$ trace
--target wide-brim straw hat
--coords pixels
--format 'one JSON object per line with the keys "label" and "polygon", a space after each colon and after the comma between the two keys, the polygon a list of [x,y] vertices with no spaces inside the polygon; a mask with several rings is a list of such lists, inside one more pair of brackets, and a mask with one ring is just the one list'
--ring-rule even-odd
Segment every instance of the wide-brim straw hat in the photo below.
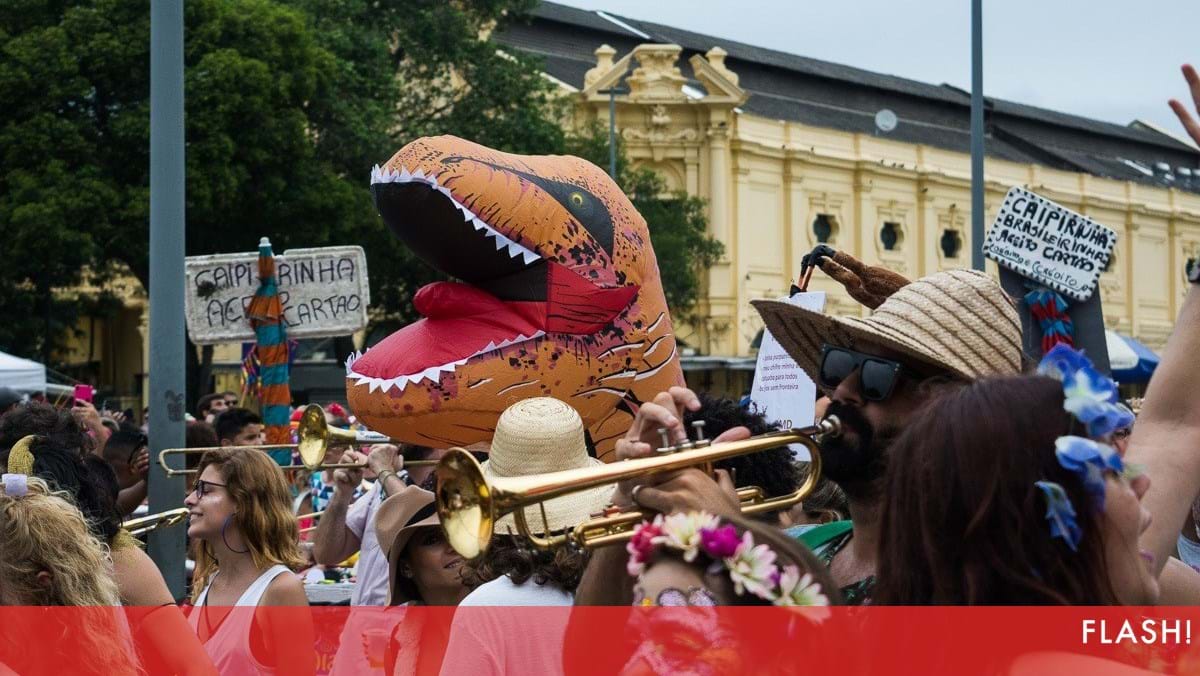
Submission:
{"label": "wide-brim straw hat", "polygon": [[419,529],[428,527],[441,528],[434,504],[434,494],[417,486],[409,486],[383,501],[376,514],[375,525],[378,542],[388,561],[389,585],[387,606],[413,600],[399,597],[395,582],[398,576],[397,563],[409,540]]}
{"label": "wide-brim straw hat", "polygon": [[757,300],[751,302],[762,317],[767,328],[786,351],[827,395],[828,389],[821,386],[818,376],[822,348],[824,344],[867,352],[880,347],[894,351],[919,363],[964,379],[973,379],[985,376],[1020,374],[1023,367],[1021,323],[1014,303],[999,285],[982,272],[971,270],[951,270],[933,274],[910,283],[896,291],[867,318],[830,316],[779,301]]}
{"label": "wide-brim straw hat", "polygon": [[[482,464],[484,475],[490,479],[534,475],[599,465],[604,463],[588,455],[585,439],[585,429],[581,417],[569,404],[553,398],[542,397],[526,399],[512,405],[501,414],[496,427],[488,460]],[[616,486],[609,485],[575,492],[544,502],[549,532],[556,532],[576,525],[607,507]],[[540,510],[536,505],[525,509],[526,520],[533,534],[546,534]],[[517,532],[513,517],[508,515],[497,520],[493,532],[502,535]]]}

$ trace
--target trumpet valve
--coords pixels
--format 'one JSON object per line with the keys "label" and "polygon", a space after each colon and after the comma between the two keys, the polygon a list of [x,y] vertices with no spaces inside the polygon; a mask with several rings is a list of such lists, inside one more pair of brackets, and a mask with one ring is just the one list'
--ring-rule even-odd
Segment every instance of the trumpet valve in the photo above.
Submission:
{"label": "trumpet valve", "polygon": [[675,450],[672,446],[668,429],[666,428],[659,428],[658,431],[662,441],[662,445],[656,451],[660,453],[669,453]]}

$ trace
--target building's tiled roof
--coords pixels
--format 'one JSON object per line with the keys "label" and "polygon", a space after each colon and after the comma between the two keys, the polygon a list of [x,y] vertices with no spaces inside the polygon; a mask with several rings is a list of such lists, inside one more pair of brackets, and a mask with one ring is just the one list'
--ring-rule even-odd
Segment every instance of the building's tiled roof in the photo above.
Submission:
{"label": "building's tiled roof", "polygon": [[[693,77],[687,59],[718,45],[727,51],[726,66],[739,75],[739,85],[751,95],[742,108],[747,114],[854,132],[877,133],[873,116],[884,107],[896,113],[900,124],[886,137],[963,152],[969,152],[969,93],[948,85],[935,85],[799,56],[600,11],[588,11],[544,1],[533,12],[529,22],[514,24],[496,37],[500,43],[542,57],[547,74],[581,89],[586,71],[595,65],[594,49],[605,42],[617,50],[619,58],[641,43],[676,43],[684,49],[678,66],[694,88],[704,89]],[[1124,126],[989,97],[986,108],[988,156],[1124,180],[1187,188],[1200,192],[1200,175],[1192,182],[1182,182],[1175,169],[1200,167],[1200,153],[1176,138],[1144,125]],[[1171,166],[1171,172],[1153,171],[1160,162]]]}

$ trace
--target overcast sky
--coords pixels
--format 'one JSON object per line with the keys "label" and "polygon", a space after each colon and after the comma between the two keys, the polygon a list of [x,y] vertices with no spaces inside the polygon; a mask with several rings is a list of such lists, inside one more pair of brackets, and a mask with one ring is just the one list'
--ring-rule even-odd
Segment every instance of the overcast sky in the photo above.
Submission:
{"label": "overcast sky", "polygon": [[[986,95],[1123,124],[1136,118],[1151,121],[1180,136],[1185,134],[1165,102],[1173,96],[1186,101],[1188,94],[1178,67],[1189,60],[1200,67],[1200,3],[1193,0],[984,0],[984,89]],[[556,0],[582,9],[597,9],[760,46],[936,84],[949,83],[970,90],[970,4],[968,0]]]}

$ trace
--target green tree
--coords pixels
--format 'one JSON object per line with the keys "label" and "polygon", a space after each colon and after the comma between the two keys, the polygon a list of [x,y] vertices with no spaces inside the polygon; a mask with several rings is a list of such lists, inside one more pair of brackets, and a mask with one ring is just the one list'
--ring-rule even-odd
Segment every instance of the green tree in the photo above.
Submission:
{"label": "green tree", "polygon": [[[0,347],[27,354],[46,354],[53,343],[34,343],[23,337],[41,330],[41,342],[63,335],[42,327],[65,325],[77,317],[80,305],[64,295],[46,303],[46,289],[71,288],[89,274],[100,280],[119,269],[129,269],[148,289],[149,101],[149,2],[94,0],[55,3],[26,0],[0,6],[0,116],[0,218],[18,264],[0,271],[0,289],[34,289],[34,300],[21,293],[0,296],[0,314],[35,327],[7,327]],[[259,237],[268,233],[278,248],[329,244],[333,234],[357,229],[376,217],[360,182],[344,177],[344,165],[330,160],[320,141],[340,134],[320,126],[337,115],[317,104],[339,79],[337,58],[317,42],[305,13],[270,0],[190,0],[185,5],[185,31],[187,254],[253,250]],[[207,380],[194,360],[189,374],[193,388]]]}

